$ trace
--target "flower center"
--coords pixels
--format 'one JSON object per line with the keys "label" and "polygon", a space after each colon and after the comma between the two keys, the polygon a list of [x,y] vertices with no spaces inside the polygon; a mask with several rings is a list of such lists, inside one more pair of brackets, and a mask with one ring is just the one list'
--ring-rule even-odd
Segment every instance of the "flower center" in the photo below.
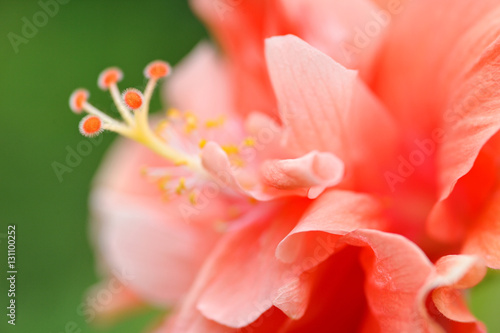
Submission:
{"label": "flower center", "polygon": [[203,182],[211,179],[207,171],[203,168],[200,156],[201,151],[208,141],[230,141],[221,146],[228,156],[235,167],[241,167],[244,163],[243,157],[239,156],[240,148],[251,145],[253,138],[241,138],[241,131],[232,136],[229,130],[218,136],[216,130],[223,127],[226,121],[225,117],[221,116],[201,122],[193,112],[184,112],[174,109],[168,110],[166,119],[158,123],[155,129],[151,129],[148,118],[150,101],[155,87],[159,80],[169,75],[171,71],[169,64],[162,61],[154,61],[147,66],[143,73],[149,80],[143,93],[136,88],[128,88],[121,95],[117,84],[123,77],[121,70],[115,67],[106,69],[99,75],[98,86],[103,90],[109,90],[112,98],[122,118],[121,121],[112,118],[88,102],[89,92],[84,89],[78,89],[70,96],[70,107],[77,115],[84,111],[89,114],[80,123],[80,132],[85,136],[94,136],[99,134],[104,130],[111,131],[141,143],[167,160],[172,164],[167,167],[147,167],[142,170],[147,177],[156,182],[164,194],[165,198],[169,198],[173,195],[182,196],[186,195],[192,204],[196,203],[196,188]]}

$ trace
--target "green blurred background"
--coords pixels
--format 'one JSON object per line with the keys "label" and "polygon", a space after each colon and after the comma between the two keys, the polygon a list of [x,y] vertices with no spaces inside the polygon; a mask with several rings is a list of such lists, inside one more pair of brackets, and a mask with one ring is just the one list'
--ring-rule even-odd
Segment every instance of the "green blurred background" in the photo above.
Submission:
{"label": "green blurred background", "polygon": [[[92,250],[89,245],[87,201],[91,179],[114,135],[106,133],[101,143],[92,146],[92,151],[71,172],[63,173],[61,183],[51,165],[55,161],[65,164],[68,146],[74,150],[83,139],[77,128],[80,118],[68,109],[68,97],[76,87],[87,87],[92,95],[92,102],[103,109],[112,110],[110,97],[96,87],[97,76],[102,69],[111,66],[120,66],[126,74],[122,87],[133,86],[139,87],[143,84],[142,69],[150,60],[163,59],[175,64],[208,34],[190,11],[187,2],[179,0],[149,1],[93,1],[73,0],[59,7],[59,11],[25,44],[19,44],[19,53],[15,52],[7,36],[10,31],[22,37],[23,16],[31,20],[41,8],[37,1],[0,0],[0,154],[1,158],[0,181],[1,196],[0,205],[0,300],[0,332],[33,332],[64,333],[68,322],[76,322],[77,330],[67,332],[140,332],[161,319],[163,314],[157,310],[146,310],[113,326],[97,327],[87,324],[77,311],[86,289],[97,281]],[[498,313],[498,301],[500,297],[500,275],[491,273],[486,280],[472,292],[471,302],[475,313],[486,322],[492,332],[500,332],[500,317]],[[17,260],[16,327],[7,324],[7,249],[5,236],[9,223],[17,226]],[[156,92],[152,109],[160,108],[160,100]]]}

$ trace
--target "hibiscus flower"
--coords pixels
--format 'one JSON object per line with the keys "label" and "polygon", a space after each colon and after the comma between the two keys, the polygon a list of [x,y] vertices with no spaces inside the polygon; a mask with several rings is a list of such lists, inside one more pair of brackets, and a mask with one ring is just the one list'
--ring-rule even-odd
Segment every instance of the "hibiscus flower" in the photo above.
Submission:
{"label": "hibiscus flower", "polygon": [[467,310],[466,290],[480,282],[489,268],[500,269],[500,134],[500,4],[491,0],[393,1],[253,1],[193,0],[193,7],[208,24],[222,50],[222,56],[209,44],[201,43],[167,80],[165,96],[170,109],[152,122],[148,121],[149,102],[157,82],[171,73],[169,65],[161,61],[152,62],[144,72],[149,81],[144,91],[126,89],[121,96],[117,85],[123,74],[116,67],[104,71],[98,80],[101,88],[109,90],[124,121],[114,120],[88,103],[89,92],[78,89],[69,100],[73,111],[90,113],[79,126],[83,135],[95,135],[104,130],[114,131],[139,143],[121,139],[112,149],[96,179],[92,199],[94,235],[102,271],[107,278],[120,281],[122,292],[94,309],[102,314],[111,314],[143,302],[173,309],[157,332],[483,332],[486,328]]}

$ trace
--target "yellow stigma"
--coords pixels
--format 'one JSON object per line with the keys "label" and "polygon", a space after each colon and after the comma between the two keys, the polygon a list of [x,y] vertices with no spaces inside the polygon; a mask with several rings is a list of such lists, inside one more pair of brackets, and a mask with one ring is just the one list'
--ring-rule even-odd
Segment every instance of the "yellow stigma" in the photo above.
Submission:
{"label": "yellow stigma", "polygon": [[252,137],[248,137],[244,139],[243,144],[244,146],[251,147],[255,146],[255,142],[256,143],[254,138]]}
{"label": "yellow stigma", "polygon": [[193,114],[191,112],[187,112],[189,113],[186,113],[185,120],[186,121],[185,130],[188,134],[192,132],[197,129],[197,117]]}
{"label": "yellow stigma", "polygon": [[177,195],[181,195],[182,194],[185,189],[186,191],[185,179],[186,178],[182,177],[179,179],[179,183],[175,191]]}
{"label": "yellow stigma", "polygon": [[241,168],[245,166],[245,163],[242,158],[241,158],[237,156],[232,156],[230,159],[231,164],[236,167]]}
{"label": "yellow stigma", "polygon": [[188,166],[188,162],[183,160],[181,160],[177,162],[176,161],[175,166],[181,166],[185,165],[183,166]]}
{"label": "yellow stigma", "polygon": [[167,117],[170,118],[175,119],[179,119],[181,117],[181,113],[178,109],[172,108],[171,108],[167,110]]}
{"label": "yellow stigma", "polygon": [[157,183],[160,191],[166,191],[167,189],[167,187],[166,186],[171,177],[167,176],[163,176],[162,178],[161,176]]}
{"label": "yellow stigma", "polygon": [[205,123],[205,127],[208,128],[215,128],[223,126],[225,122],[225,117],[223,116],[219,116],[219,117],[215,119],[207,120]]}
{"label": "yellow stigma", "polygon": [[207,140],[206,139],[202,139],[200,140],[198,145],[200,149],[203,149],[207,143]]}
{"label": "yellow stigma", "polygon": [[239,152],[239,148],[235,145],[226,145],[221,147],[226,153],[228,155],[238,154]]}
{"label": "yellow stigma", "polygon": [[197,202],[196,199],[197,198],[195,192],[191,192],[189,195],[189,200],[192,205],[196,205]]}

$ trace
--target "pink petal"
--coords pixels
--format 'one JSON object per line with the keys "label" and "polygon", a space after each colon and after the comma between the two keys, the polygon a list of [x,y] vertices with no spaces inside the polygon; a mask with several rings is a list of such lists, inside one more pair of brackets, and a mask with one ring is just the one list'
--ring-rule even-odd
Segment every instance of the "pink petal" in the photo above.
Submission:
{"label": "pink petal", "polygon": [[[358,332],[360,327],[364,324],[364,319],[368,312],[368,306],[363,288],[365,275],[359,261],[360,248],[355,247],[348,247],[329,258],[310,271],[303,274],[300,281],[307,282],[312,282],[310,301],[303,317],[297,320],[289,320],[278,333],[293,332],[315,332],[319,333],[342,332]],[[309,266],[309,261],[303,261],[302,265]]]}
{"label": "pink petal", "polygon": [[499,4],[496,0],[475,1],[471,0],[444,0],[440,1],[422,0],[420,1],[403,1],[393,16],[386,41],[379,56],[380,62],[374,65],[375,79],[371,86],[377,94],[401,123],[410,139],[417,137],[430,137],[430,132],[455,117],[454,111],[461,105],[450,103],[450,96],[461,88],[456,84],[464,82],[463,74],[472,67],[486,47],[493,42],[498,34],[498,25],[497,20]]}
{"label": "pink petal", "polygon": [[217,143],[210,141],[203,148],[201,155],[202,164],[204,168],[221,186],[238,191],[244,191],[237,179],[228,157],[224,151]]}
{"label": "pink petal", "polygon": [[205,257],[219,236],[214,227],[209,221],[215,221],[226,213],[221,207],[228,204],[214,199],[208,208],[203,210],[203,214],[192,219],[192,225],[186,223],[176,202],[168,203],[163,202],[156,185],[148,182],[141,174],[142,165],[159,166],[164,165],[164,161],[146,148],[138,144],[127,141],[119,141],[112,149],[97,177],[91,200],[91,208],[94,218],[94,236],[104,272],[125,272],[132,277],[120,280],[139,296],[156,304],[167,305],[176,302],[186,293]]}
{"label": "pink petal", "polygon": [[500,269],[500,194],[500,189],[497,189],[487,203],[482,214],[478,218],[469,232],[463,248],[463,253],[478,255],[485,260],[488,266],[495,269]]}
{"label": "pink petal", "polygon": [[[371,226],[376,228],[384,225],[383,206],[376,200],[369,196],[339,191],[329,191],[319,198],[305,213],[297,226],[279,245],[276,252],[279,259],[297,264],[314,259],[310,268],[324,260],[330,255],[336,256],[339,250],[347,245],[364,247],[361,259],[366,276],[365,291],[369,306],[369,319],[365,324],[365,329],[379,327],[382,332],[421,330],[431,329],[438,332],[440,327],[421,310],[419,300],[429,278],[434,272],[432,265],[423,252],[412,242],[401,236],[376,230],[364,229]],[[467,280],[453,282],[455,287],[466,288],[471,286],[464,282],[482,278],[477,274],[471,274]]]}
{"label": "pink petal", "polygon": [[176,108],[182,111],[189,111],[193,112],[203,120],[216,117],[219,115],[226,115],[234,112],[233,101],[231,95],[232,90],[229,78],[227,67],[214,49],[210,44],[202,42],[178,65],[176,66],[171,78],[170,77],[165,86],[165,93],[166,104]]}
{"label": "pink petal", "polygon": [[277,258],[285,262],[301,262],[309,258],[316,258],[315,264],[319,263],[339,249],[338,240],[341,236],[360,228],[373,228],[380,229],[384,227],[385,221],[383,214],[384,205],[377,199],[368,195],[338,190],[329,190],[317,199],[313,203],[304,214],[297,225],[279,244],[276,251]]}
{"label": "pink petal", "polygon": [[[167,322],[164,330],[158,332],[234,332],[236,327],[242,327],[256,323],[259,329],[279,325],[287,318],[272,305],[275,298],[290,316],[301,315],[297,311],[305,308],[303,304],[308,299],[296,299],[290,303],[297,306],[290,306],[286,301],[288,292],[296,296],[304,294],[293,289],[308,286],[292,284],[297,276],[274,258],[274,249],[277,243],[300,215],[304,208],[304,202],[288,202],[292,208],[279,215],[277,209],[281,209],[284,203],[278,206],[262,204],[255,209],[254,220],[249,223],[236,225],[227,232],[207,259],[185,300],[172,319]],[[272,318],[271,323],[262,323],[261,319],[267,319]],[[263,331],[275,332],[276,328]],[[230,331],[227,326],[233,327]]]}
{"label": "pink petal", "polygon": [[383,107],[361,82],[354,71],[346,69],[325,55],[294,36],[272,37],[266,41],[266,56],[272,83],[277,97],[282,120],[285,125],[287,145],[296,150],[299,155],[315,150],[333,153],[345,162],[347,170],[368,160],[374,167],[392,153],[391,148],[396,143],[395,126]]}
{"label": "pink petal", "polygon": [[400,332],[423,331],[426,324],[418,315],[418,310],[416,301],[418,293],[432,269],[432,265],[425,255],[414,243],[399,235],[373,230],[356,230],[342,238],[341,241],[354,246],[360,246],[364,248],[361,259],[366,276],[365,285],[365,291],[371,314],[377,322],[381,332]]}
{"label": "pink petal", "polygon": [[283,128],[276,120],[260,112],[252,112],[245,118],[245,129],[249,136],[254,137],[258,145],[259,146],[253,147],[252,146],[254,154],[253,159],[258,162],[268,159],[280,159],[289,157],[290,153],[287,148],[282,146],[281,144],[283,137]]}
{"label": "pink petal", "polygon": [[[407,5],[407,1],[410,1],[408,0],[401,0],[397,2],[395,2],[392,0],[371,0],[371,1],[379,6],[379,7],[388,9],[389,5],[392,5],[392,7]],[[391,10],[394,11],[394,10],[395,9]]]}
{"label": "pink petal", "polygon": [[265,1],[253,1],[229,2],[222,0],[192,0],[191,3],[195,12],[205,21],[232,65],[230,69],[230,74],[235,90],[235,97],[236,109],[245,114],[257,110],[269,114],[275,113],[275,100],[270,85],[268,75],[265,69],[263,50],[263,39],[268,36],[278,34],[287,27],[282,24],[283,21],[277,0]]}
{"label": "pink petal", "polygon": [[[248,133],[254,136],[258,137],[259,132],[263,129],[270,129],[271,131],[276,133],[276,138],[281,138],[281,133],[282,129],[280,125],[272,118],[267,115],[263,114],[259,112],[251,112],[246,118],[245,127]],[[275,137],[274,139],[270,141],[274,141]]]}
{"label": "pink petal", "polygon": [[140,298],[125,285],[120,282],[117,277],[110,277],[91,288],[85,300],[85,305],[86,307],[84,311],[87,322],[93,322],[94,320],[101,323],[108,323],[112,322],[119,317],[140,308],[144,305]]}
{"label": "pink petal", "polygon": [[[434,141],[438,146],[437,155],[430,156],[438,171],[438,201],[430,217],[427,228],[433,237],[442,241],[460,242],[468,230],[463,221],[465,214],[456,212],[469,204],[469,200],[456,201],[449,196],[460,197],[463,193],[452,194],[455,188],[459,193],[473,182],[479,184],[470,192],[481,197],[486,191],[480,187],[495,181],[496,176],[484,182],[484,176],[466,179],[488,141],[500,130],[500,105],[499,84],[496,78],[500,74],[499,57],[500,41],[498,37],[500,26],[498,19],[500,8],[498,1],[488,0],[477,2],[470,0],[453,1],[447,0],[437,2],[425,0],[409,3],[401,15],[395,19],[382,54],[374,89],[407,129],[408,139],[430,139],[432,131],[444,132],[444,137]],[[426,111],[426,116],[422,118],[422,110]],[[412,51],[418,46],[419,52]],[[453,16],[449,9],[453,6]],[[459,185],[469,181],[469,185]]]}
{"label": "pink petal", "polygon": [[171,220],[164,209],[156,211],[151,207],[142,206],[134,202],[133,198],[120,198],[118,193],[110,191],[100,191],[97,198],[105,208],[96,209],[97,220],[101,222],[98,244],[99,248],[108,267],[113,270],[129,272],[132,277],[131,281],[123,281],[130,283],[131,287],[137,294],[154,303],[165,305],[170,304],[180,299],[189,288],[201,264],[205,254],[213,245],[217,235],[210,235],[207,228],[195,227],[186,223],[182,220]]}
{"label": "pink petal", "polygon": [[227,155],[219,145],[213,142],[208,142],[202,150],[202,165],[215,179],[222,186],[245,194],[262,201],[268,201],[279,197],[296,195],[311,198],[317,198],[326,188],[336,185],[341,181],[343,174],[343,163],[331,153],[312,152],[302,157],[295,159],[266,161],[261,168],[263,183],[258,179],[258,175],[252,175],[245,171],[234,170]]}
{"label": "pink petal", "polygon": [[[421,249],[409,240],[401,236],[374,230],[355,230],[339,240],[350,245],[364,247],[361,259],[366,275],[365,290],[372,318],[377,322],[381,332],[403,332],[407,331],[438,332],[450,331],[485,332],[484,325],[472,316],[461,296],[455,291],[472,287],[484,277],[486,270],[481,261],[477,258],[462,256],[450,256],[442,258],[434,268]],[[429,316],[426,307],[426,296],[430,293],[439,313],[445,316],[447,320],[434,321],[440,314]]]}
{"label": "pink petal", "polygon": [[[275,299],[282,306],[282,310],[290,317],[295,318],[302,316],[308,297],[307,289],[310,285],[293,283],[300,272],[291,271],[289,266],[278,261],[274,255],[277,244],[291,229],[303,210],[304,203],[299,201],[289,202],[286,211],[272,212],[238,230],[228,233],[219,244],[215,252],[211,254],[210,275],[205,277],[205,285],[196,306],[204,316],[219,323],[235,328],[244,327],[253,322],[274,305]],[[294,303],[287,302],[283,303],[286,294],[294,295]]]}
{"label": "pink petal", "polygon": [[169,316],[157,329],[152,332],[157,333],[197,333],[201,332],[206,333],[224,333],[247,332],[257,331],[260,333],[272,333],[281,332],[280,329],[284,324],[290,320],[278,309],[274,307],[264,313],[256,320],[244,328],[238,329],[228,327],[217,323],[211,320],[207,319],[195,309],[191,308],[189,320],[180,320],[179,315]]}
{"label": "pink petal", "polygon": [[[238,313],[244,320],[238,323],[242,331],[283,332],[309,331],[320,332],[329,332],[335,327],[347,331],[360,324],[360,320],[364,314],[362,310],[366,305],[362,289],[363,275],[357,259],[359,251],[348,248],[315,267],[309,259],[293,265],[286,265],[275,260],[273,255],[275,246],[283,234],[288,216],[284,216],[270,226],[260,226],[250,225],[225,239],[225,244],[210,257],[210,263],[206,265],[202,271],[202,277],[197,280],[187,300],[189,306],[184,303],[179,315],[174,316],[169,325],[177,329],[157,332],[225,332],[222,325],[218,329],[213,327],[214,322],[201,315],[194,307],[196,303],[203,314],[209,318],[215,313],[224,310],[223,323],[227,324],[228,319]],[[209,290],[217,286],[218,290],[207,293],[206,287],[210,284],[214,285]],[[298,205],[290,203],[288,210]],[[254,235],[255,230],[261,235]],[[206,297],[211,297],[210,304]],[[331,302],[334,298],[339,302]],[[339,270],[344,274],[337,274]]]}
{"label": "pink petal", "polygon": [[[476,257],[460,255],[462,256],[447,256],[440,259],[436,264],[433,273],[429,275],[426,283],[422,288],[419,295],[420,303],[424,316],[428,317],[433,328],[437,329],[437,322],[433,323],[429,316],[425,307],[427,295],[431,294],[434,303],[437,309],[448,321],[439,320],[440,324],[444,326],[449,325],[460,326],[456,323],[473,323],[474,325],[470,332],[483,332],[484,328],[470,312],[460,290],[473,287],[482,280],[486,273],[486,268],[481,260]],[[440,318],[435,313],[434,318]],[[454,324],[449,321],[455,321]]]}
{"label": "pink petal", "polygon": [[361,63],[369,65],[378,46],[378,38],[371,39],[369,44],[362,47],[353,46],[358,29],[363,29],[366,24],[374,20],[375,8],[368,0],[352,0],[348,2],[340,0],[332,1],[324,0],[312,2],[305,0],[236,1],[214,0],[192,0],[191,2],[198,15],[206,22],[231,64],[231,75],[235,86],[236,108],[246,114],[255,110],[270,114],[276,114],[275,102],[265,64],[263,39],[272,36],[288,34],[294,34],[302,37],[340,62],[355,67]]}
{"label": "pink petal", "polygon": [[342,161],[330,153],[321,153],[314,151],[297,159],[283,160],[275,160],[267,161],[262,165],[261,170],[265,184],[280,190],[301,190],[306,192],[308,198],[313,199],[320,195],[326,188],[336,185],[342,180],[344,172],[344,166]]}
{"label": "pink petal", "polygon": [[[436,203],[429,216],[426,227],[429,234],[436,239],[449,243],[462,243],[464,239],[473,237],[470,230],[477,224],[482,224],[484,228],[487,224],[479,222],[480,216],[484,211],[494,192],[498,181],[498,171],[500,168],[500,158],[498,152],[500,149],[500,135],[496,134],[496,140],[491,140],[485,145],[476,159],[473,168],[464,176],[458,181],[449,197]],[[495,231],[494,222],[491,222],[492,232]]]}
{"label": "pink petal", "polygon": [[[379,40],[390,21],[385,22],[384,17],[380,15],[377,9],[370,1],[360,0],[343,1],[339,0],[317,0],[313,2],[306,0],[281,0],[284,13],[295,29],[286,33],[293,33],[313,46],[325,53],[339,63],[349,68],[357,68],[368,65],[371,59],[379,44]],[[369,23],[377,21],[378,34],[362,47],[356,44],[359,34]]]}
{"label": "pink petal", "polygon": [[217,323],[202,316],[197,310],[194,310],[188,320],[183,321],[179,320],[177,314],[170,315],[159,327],[152,331],[152,333],[197,333],[201,332],[208,333],[234,333],[235,329]]}
{"label": "pink petal", "polygon": [[[446,129],[447,134],[439,151],[438,160],[440,168],[440,200],[447,198],[458,180],[470,171],[483,146],[500,130],[500,84],[497,79],[500,74],[500,38],[498,38],[482,55],[467,74],[454,97],[454,105],[464,105],[463,113],[459,119],[449,123]],[[475,101],[472,106],[468,106],[471,100]]]}

